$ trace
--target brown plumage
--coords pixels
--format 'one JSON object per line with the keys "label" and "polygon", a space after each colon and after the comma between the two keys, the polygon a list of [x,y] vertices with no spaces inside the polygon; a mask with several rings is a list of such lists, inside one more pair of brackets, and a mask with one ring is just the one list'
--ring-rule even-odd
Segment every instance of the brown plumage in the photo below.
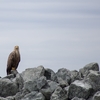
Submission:
{"label": "brown plumage", "polygon": [[7,70],[6,68],[7,73],[8,74],[6,75],[11,74],[11,70],[16,70],[20,61],[20,57],[19,46],[15,46],[14,49],[15,50],[11,52],[8,58],[7,65]]}

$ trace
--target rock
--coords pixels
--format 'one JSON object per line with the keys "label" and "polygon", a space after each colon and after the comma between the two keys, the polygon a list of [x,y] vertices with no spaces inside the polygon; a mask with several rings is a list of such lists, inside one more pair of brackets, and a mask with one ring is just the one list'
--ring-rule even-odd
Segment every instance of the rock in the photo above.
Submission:
{"label": "rock", "polygon": [[70,100],[86,100],[86,99],[75,97],[72,99]]}
{"label": "rock", "polygon": [[63,88],[68,86],[69,85],[66,80],[65,82],[62,78],[58,77],[58,79],[57,79],[60,87],[61,86]]}
{"label": "rock", "polygon": [[18,90],[21,91],[23,87],[24,83],[23,79],[20,74],[16,74],[16,76],[12,81],[16,83],[18,87]]}
{"label": "rock", "polygon": [[68,93],[69,87],[71,86],[68,86],[63,89]]}
{"label": "rock", "polygon": [[0,96],[4,97],[11,96],[15,95],[18,91],[18,87],[16,83],[11,81],[11,80],[6,78],[2,78],[1,80],[0,78]]}
{"label": "rock", "polygon": [[41,89],[42,94],[45,96],[46,100],[50,100],[50,97],[51,95],[58,86],[60,84],[55,83],[57,82],[51,81],[49,80],[45,86]]}
{"label": "rock", "polygon": [[45,76],[47,80],[49,80],[57,82],[57,77],[54,71],[48,68],[46,69],[45,70],[44,76]]}
{"label": "rock", "polygon": [[12,96],[9,96],[5,99],[10,100],[14,100],[16,99]]}
{"label": "rock", "polygon": [[88,64],[84,67],[79,70],[79,73],[82,78],[86,77],[88,75],[89,71],[90,70],[99,71],[99,67],[98,63],[93,62],[95,63],[90,63]]}
{"label": "rock", "polygon": [[22,100],[20,99],[24,98],[25,95],[29,94],[29,91],[22,90],[24,91],[20,92],[16,92],[18,93],[14,96],[15,99],[13,100]]}
{"label": "rock", "polygon": [[93,100],[93,96],[91,96],[86,100]]}
{"label": "rock", "polygon": [[40,77],[37,81],[37,87],[39,91],[43,86],[46,86],[44,85],[48,82],[47,81],[45,76]]}
{"label": "rock", "polygon": [[11,74],[13,74],[16,78],[16,76],[18,73],[18,71],[16,70],[11,70]]}
{"label": "rock", "polygon": [[90,72],[87,77],[88,82],[91,84],[94,91],[95,92],[100,91],[100,72],[98,71],[96,71],[90,70]]}
{"label": "rock", "polygon": [[24,84],[24,89],[30,92],[33,91],[37,91],[38,90],[37,85],[37,83],[36,79],[33,81],[29,80],[31,81],[26,81]]}
{"label": "rock", "polygon": [[8,100],[8,99],[1,97],[0,96],[0,100]]}
{"label": "rock", "polygon": [[30,80],[29,82],[29,80],[24,83],[24,89],[30,91],[30,92],[34,91],[38,91],[39,90],[47,83],[46,79],[47,78],[43,76],[39,78],[36,77],[34,80]]}
{"label": "rock", "polygon": [[81,80],[81,78],[78,71],[76,70],[72,71],[71,72],[71,83],[75,81],[76,80]]}
{"label": "rock", "polygon": [[15,78],[14,74],[10,74],[4,77],[5,78],[11,79]]}
{"label": "rock", "polygon": [[77,80],[72,83],[71,84],[68,91],[68,97],[71,99],[75,97],[87,99],[91,94],[92,90],[92,86],[86,81],[82,80]]}
{"label": "rock", "polygon": [[45,100],[45,98],[41,92],[37,93],[39,92],[34,91],[30,93],[24,96],[25,97],[20,100]]}
{"label": "rock", "polygon": [[97,91],[93,97],[93,100],[100,100],[100,91],[99,91],[98,92]]}
{"label": "rock", "polygon": [[64,68],[61,68],[61,70],[60,68],[56,74],[58,78],[59,76],[61,78],[66,82],[70,84],[71,78],[71,72],[68,70]]}
{"label": "rock", "polygon": [[36,78],[37,77],[38,78],[42,76],[44,76],[45,70],[43,66],[39,66],[36,68],[29,68],[25,70],[25,71],[21,73],[21,77],[23,78],[24,82],[30,80],[28,81],[33,80],[34,80],[34,76]]}
{"label": "rock", "polygon": [[57,87],[54,92],[51,96],[50,100],[68,100],[67,92],[60,87]]}

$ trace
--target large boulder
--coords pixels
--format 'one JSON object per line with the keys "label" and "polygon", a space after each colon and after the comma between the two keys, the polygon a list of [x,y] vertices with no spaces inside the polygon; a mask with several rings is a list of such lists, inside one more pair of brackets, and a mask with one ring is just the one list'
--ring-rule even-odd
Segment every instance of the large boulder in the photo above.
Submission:
{"label": "large boulder", "polygon": [[24,89],[30,91],[30,92],[33,91],[37,91],[41,89],[47,82],[46,77],[43,76],[39,78],[36,77],[32,80],[29,81],[29,80],[25,82],[24,83]]}
{"label": "large boulder", "polygon": [[16,95],[15,94],[19,91],[18,86],[16,83],[17,82],[14,82],[9,79],[5,78],[1,78],[0,81],[0,96],[4,97]]}
{"label": "large boulder", "polygon": [[92,90],[92,86],[86,81],[82,80],[77,80],[72,83],[71,84],[68,91],[68,97],[71,99],[75,97],[87,99],[91,94]]}
{"label": "large boulder", "polygon": [[24,82],[30,80],[28,81],[33,80],[35,80],[33,79],[37,77],[38,78],[42,76],[44,76],[45,70],[43,66],[39,66],[35,68],[29,68],[24,71],[21,73],[21,77],[23,78]]}
{"label": "large boulder", "polygon": [[31,92],[32,91],[40,90],[46,83],[46,77],[44,76],[45,70],[43,66],[39,66],[36,68],[29,68],[25,70],[25,71],[21,73],[21,77],[23,78],[24,84],[24,88],[22,88]]}
{"label": "large boulder", "polygon": [[90,63],[86,65],[82,68],[79,70],[79,73],[82,78],[83,78],[87,76],[89,72],[89,70],[99,71],[99,67],[98,63],[92,62],[94,63]]}

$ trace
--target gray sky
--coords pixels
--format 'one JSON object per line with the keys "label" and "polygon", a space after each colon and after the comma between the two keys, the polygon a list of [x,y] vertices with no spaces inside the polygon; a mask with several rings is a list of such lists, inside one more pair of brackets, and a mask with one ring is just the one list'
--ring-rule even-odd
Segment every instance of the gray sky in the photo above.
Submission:
{"label": "gray sky", "polygon": [[83,67],[87,64],[91,62],[96,62],[100,65],[100,0],[0,0],[0,48],[1,46],[0,53],[0,67],[1,65],[0,75],[1,77],[6,76],[6,69],[8,56],[9,54],[13,49],[15,45],[19,45],[20,49],[21,57],[21,61],[19,65],[18,70],[20,72],[24,71],[27,68],[38,67],[36,66],[42,65],[46,68],[50,68],[56,72],[58,69],[62,68],[66,68],[70,70],[74,70],[74,69],[78,70]]}

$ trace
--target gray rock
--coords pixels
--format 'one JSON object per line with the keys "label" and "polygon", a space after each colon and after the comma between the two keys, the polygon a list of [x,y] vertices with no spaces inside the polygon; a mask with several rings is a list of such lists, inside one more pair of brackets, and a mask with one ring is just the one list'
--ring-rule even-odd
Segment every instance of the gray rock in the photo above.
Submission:
{"label": "gray rock", "polygon": [[71,83],[75,81],[76,80],[81,80],[81,78],[78,71],[76,70],[72,71],[71,72]]}
{"label": "gray rock", "polygon": [[68,93],[69,87],[71,86],[68,86],[63,89]]}
{"label": "gray rock", "polygon": [[93,100],[93,96],[94,95],[90,96],[87,100]]}
{"label": "gray rock", "polygon": [[59,77],[63,79],[65,81],[70,84],[71,78],[71,72],[68,70],[64,68],[61,68],[61,70],[60,68],[56,74],[58,78]]}
{"label": "gray rock", "polygon": [[24,98],[25,95],[29,94],[29,91],[22,90],[24,91],[20,92],[17,92],[15,96],[14,95],[15,100],[22,100],[20,99]]}
{"label": "gray rock", "polygon": [[47,82],[46,78],[47,77],[44,76],[40,77],[37,81],[37,87],[39,91]]}
{"label": "gray rock", "polygon": [[90,72],[87,77],[88,82],[92,85],[94,92],[100,91],[100,72],[98,71],[96,71],[90,70]]}
{"label": "gray rock", "polygon": [[5,99],[10,100],[15,100],[14,96],[9,96]]}
{"label": "gray rock", "polygon": [[50,97],[51,95],[58,86],[60,84],[55,83],[57,82],[51,81],[49,80],[47,84],[41,89],[42,94],[45,96],[46,100],[50,100]]}
{"label": "gray rock", "polygon": [[59,78],[57,79],[60,87],[61,86],[63,88],[69,86],[69,85],[66,80],[65,82],[61,77],[57,77]]}
{"label": "gray rock", "polygon": [[43,76],[39,78],[36,77],[35,79],[29,81],[29,80],[24,83],[24,89],[30,91],[30,92],[33,91],[38,91],[39,90],[47,83],[46,79],[47,78]]}
{"label": "gray rock", "polygon": [[86,99],[75,97],[72,99],[70,100],[86,100]]}
{"label": "gray rock", "polygon": [[87,99],[91,94],[92,90],[92,86],[86,81],[82,80],[83,81],[77,80],[72,83],[71,84],[68,91],[68,97],[71,99],[75,97]]}
{"label": "gray rock", "polygon": [[43,66],[39,66],[36,68],[29,68],[25,70],[25,71],[21,73],[22,79],[23,77],[24,82],[30,80],[28,81],[32,80],[33,82],[34,78],[38,77],[36,78],[38,78],[42,76],[44,76],[45,70]]}
{"label": "gray rock", "polygon": [[38,90],[37,85],[37,83],[36,79],[33,81],[30,80],[29,82],[29,80],[24,83],[24,89],[30,92],[33,91],[34,91]]}
{"label": "gray rock", "polygon": [[0,100],[8,100],[8,99],[1,97],[0,96]]}
{"label": "gray rock", "polygon": [[12,81],[16,83],[18,87],[18,90],[21,91],[23,87],[24,83],[23,79],[20,74],[16,74],[16,76]]}
{"label": "gray rock", "polygon": [[99,91],[98,92],[97,91],[93,97],[93,100],[100,100],[100,91]]}
{"label": "gray rock", "polygon": [[16,83],[11,81],[11,80],[6,78],[2,78],[1,80],[0,78],[0,96],[4,97],[11,96],[15,95],[18,91],[18,87]]}
{"label": "gray rock", "polygon": [[51,96],[50,100],[68,100],[67,92],[63,89],[61,87],[57,87],[54,92]]}
{"label": "gray rock", "polygon": [[14,74],[10,74],[4,77],[5,78],[11,79],[15,78]]}
{"label": "gray rock", "polygon": [[98,63],[97,63],[93,62],[95,63],[90,63],[85,66],[79,70],[79,73],[82,78],[86,77],[88,75],[89,71],[90,70],[99,71],[99,67]]}
{"label": "gray rock", "polygon": [[18,73],[18,71],[16,70],[11,70],[11,74],[13,74],[16,78],[16,76]]}
{"label": "gray rock", "polygon": [[25,97],[20,100],[45,100],[45,98],[41,92],[37,93],[39,92],[34,91],[26,95],[25,96]]}
{"label": "gray rock", "polygon": [[48,79],[46,80],[49,80],[56,81],[57,83],[57,77],[54,71],[48,68],[46,69],[45,70],[44,76]]}

